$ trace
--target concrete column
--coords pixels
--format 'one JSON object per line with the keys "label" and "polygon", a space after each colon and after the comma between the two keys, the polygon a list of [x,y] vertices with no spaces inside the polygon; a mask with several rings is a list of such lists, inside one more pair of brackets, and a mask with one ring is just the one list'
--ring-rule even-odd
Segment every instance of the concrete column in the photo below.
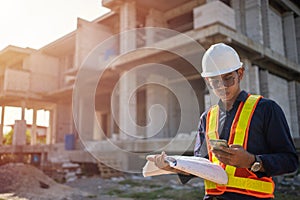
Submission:
{"label": "concrete column", "polygon": [[[119,109],[120,105],[119,100],[120,99],[119,94],[115,94],[114,98],[112,95],[114,94],[111,94],[111,102],[114,109],[114,113],[112,113],[112,108],[111,111],[110,119],[111,125],[112,137],[113,139],[117,139],[119,136],[120,130],[119,132],[119,127],[117,122],[119,118],[120,114]],[[116,118],[118,119],[115,119]]]}
{"label": "concrete column", "polygon": [[96,112],[95,114],[94,123],[93,136],[93,140],[95,140],[99,141],[105,139],[106,139],[105,135],[102,129],[100,129],[101,126],[103,122],[102,121],[102,116],[101,112]]}
{"label": "concrete column", "polygon": [[249,81],[250,83],[249,78],[250,80],[249,73],[249,69],[251,66],[251,61],[249,59],[245,58],[241,58],[241,60],[243,63],[243,67],[245,68],[244,75],[244,76],[240,84],[241,89],[246,90],[244,91],[248,91],[250,90],[249,87],[250,84]]}
{"label": "concrete column", "polygon": [[269,8],[268,13],[269,32],[270,40],[270,48],[274,51],[281,54],[281,55],[285,55],[284,48],[283,28],[283,22],[281,14],[276,11],[276,10]]}
{"label": "concrete column", "polygon": [[261,2],[261,7],[262,23],[263,39],[263,43],[265,47],[270,47],[270,40],[269,23],[269,0],[264,0],[262,1]]}
{"label": "concrete column", "polygon": [[246,1],[245,2],[245,13],[246,31],[246,35],[250,38],[256,42],[263,44],[263,29],[262,20],[261,5],[261,1],[259,0],[248,0]]}
{"label": "concrete column", "polygon": [[90,94],[83,94],[83,95],[79,101],[79,109],[78,122],[79,124],[78,131],[81,136],[82,139],[86,141],[93,140],[94,138],[94,131],[98,131],[96,130],[95,129],[95,111],[93,107],[88,105],[90,103],[90,99],[94,97],[89,97]]}
{"label": "concrete column", "polygon": [[297,137],[300,137],[300,84],[299,82],[295,82],[295,88],[296,104],[297,108],[296,106],[297,113],[298,123],[297,121],[298,126],[298,130],[296,130],[296,133],[298,133]]}
{"label": "concrete column", "polygon": [[298,51],[297,50],[298,54],[297,52],[298,62],[299,64],[300,59],[300,17],[296,17],[298,18],[295,18],[295,25],[296,39],[296,43]]}
{"label": "concrete column", "polygon": [[235,12],[235,17],[236,27],[237,31],[241,33],[246,34],[246,30],[245,13],[245,1],[243,0],[231,0],[231,5]]}
{"label": "concrete column", "polygon": [[260,94],[260,82],[259,71],[259,67],[255,65],[251,65],[249,68],[249,92],[253,94]]}
{"label": "concrete column", "polygon": [[278,76],[274,75],[270,73],[269,75],[268,73],[269,91],[269,98],[275,100],[281,107],[285,114],[289,127],[292,127],[291,120],[291,116],[289,98],[289,85],[287,80]]}
{"label": "concrete column", "polygon": [[24,120],[15,120],[14,131],[12,143],[15,146],[21,146],[26,144],[26,128],[27,130],[26,121]]}
{"label": "concrete column", "polygon": [[296,33],[295,26],[294,13],[292,12],[286,12],[283,16],[283,28],[285,47],[285,51],[287,58],[297,63],[298,61],[298,53],[296,39]]}
{"label": "concrete column", "polygon": [[25,113],[26,103],[27,102],[23,101],[21,103],[21,120],[25,120]]}
{"label": "concrete column", "polygon": [[253,94],[260,94],[260,90],[259,86],[260,82],[259,77],[259,67],[252,65],[251,61],[247,58],[242,58],[243,65],[245,69],[244,77],[241,83],[241,88]]}
{"label": "concrete column", "polygon": [[37,127],[36,123],[37,117],[37,110],[35,109],[33,109],[33,118],[31,132],[31,145],[33,145],[37,144]]}
{"label": "concrete column", "polygon": [[297,94],[296,92],[297,86],[295,81],[292,81],[288,83],[289,91],[289,102],[290,106],[291,120],[291,128],[290,126],[292,137],[294,138],[299,137],[299,118],[298,118],[300,110],[297,109],[298,105],[297,104]]}
{"label": "concrete column", "polygon": [[4,105],[0,106],[2,107],[1,117],[0,132],[0,147],[3,143],[3,131],[4,125],[5,111],[5,106]]}
{"label": "concrete column", "polygon": [[49,126],[47,130],[46,140],[46,144],[54,144],[56,141],[57,125],[57,107],[55,104],[50,111],[49,109],[50,114],[49,125]]}
{"label": "concrete column", "polygon": [[[165,88],[161,86],[157,85],[148,85],[146,91],[146,112],[147,110],[146,117],[146,121],[148,122],[147,133],[147,138],[167,138],[168,134],[167,117],[169,113],[168,110],[168,90]],[[157,75],[151,75],[147,78],[152,82],[165,82],[166,85],[167,83],[167,79],[161,76]],[[166,120],[164,124],[163,117],[164,115],[166,118]],[[165,114],[163,110],[163,109],[165,109]],[[148,125],[151,124],[150,126]]]}
{"label": "concrete column", "polygon": [[[146,24],[145,22],[146,27],[158,27],[167,28],[167,23],[164,19],[164,13],[155,9],[151,8],[149,11],[149,13],[146,17]],[[146,43],[147,45],[152,44],[160,40],[165,36],[158,33],[160,32],[154,31],[153,29],[151,30],[147,30],[146,35]]]}
{"label": "concrete column", "polygon": [[259,81],[260,90],[260,94],[267,98],[269,98],[269,89],[268,76],[269,74],[267,70],[260,70],[259,73],[260,83]]}
{"label": "concrete column", "polygon": [[150,26],[151,27],[167,27],[167,22],[164,20],[163,15],[164,17],[164,13],[158,10],[152,8],[149,10],[149,14],[146,17],[146,27]]}
{"label": "concrete column", "polygon": [[120,42],[120,52],[122,53],[128,50],[131,50],[136,48],[136,33],[134,32],[126,33],[125,31],[136,28],[136,3],[137,2],[128,0],[129,1],[126,1],[122,4],[120,6],[120,32],[124,32],[125,33],[121,35]]}
{"label": "concrete column", "polygon": [[119,91],[119,118],[120,138],[123,139],[127,139],[129,134],[131,136],[137,135],[137,119],[136,121],[137,113],[137,102],[136,93],[132,94],[132,96],[130,96],[130,91],[134,91],[137,85],[136,74],[131,71],[127,74],[128,73],[123,73],[123,75],[121,75]]}

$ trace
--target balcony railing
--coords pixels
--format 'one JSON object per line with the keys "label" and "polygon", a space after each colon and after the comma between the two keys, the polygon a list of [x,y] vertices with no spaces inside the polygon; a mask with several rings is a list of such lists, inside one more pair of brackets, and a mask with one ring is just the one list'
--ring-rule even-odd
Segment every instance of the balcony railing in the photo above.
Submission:
{"label": "balcony railing", "polygon": [[2,76],[0,76],[0,94],[3,95],[10,95],[23,96],[24,94],[28,95],[29,94],[40,94],[57,89],[58,85],[57,77],[45,74],[38,73],[34,73],[26,70],[15,69],[11,69],[7,68],[4,72]]}
{"label": "balcony railing", "polygon": [[236,30],[235,17],[235,11],[230,7],[220,1],[212,1],[214,2],[207,3],[196,8],[194,8],[194,29],[204,28],[204,27],[215,24],[221,24],[225,26],[234,30]]}
{"label": "balcony railing", "polygon": [[3,92],[8,92],[6,91],[13,92],[28,92],[30,88],[30,71],[11,69],[6,69],[4,73],[3,79],[3,87],[1,88]]}

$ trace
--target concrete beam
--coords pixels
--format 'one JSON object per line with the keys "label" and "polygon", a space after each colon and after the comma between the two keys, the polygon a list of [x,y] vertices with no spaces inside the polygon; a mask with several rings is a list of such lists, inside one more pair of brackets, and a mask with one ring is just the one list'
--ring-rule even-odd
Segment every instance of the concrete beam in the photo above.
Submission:
{"label": "concrete beam", "polygon": [[172,9],[164,13],[164,18],[166,21],[168,20],[184,14],[189,12],[193,11],[194,8],[205,3],[205,0],[192,0],[178,7]]}
{"label": "concrete beam", "polygon": [[[193,30],[186,33],[185,34],[191,37],[196,40],[206,37],[211,37],[217,35],[223,35],[228,37],[232,39],[231,43],[240,47],[247,51],[248,53],[252,53],[254,57],[256,55],[262,58],[266,59],[271,63],[278,66],[281,70],[281,76],[291,80],[291,74],[299,74],[298,77],[300,77],[300,69],[299,65],[286,58],[286,57],[275,52],[268,48],[265,48],[262,44],[255,42],[246,36],[231,30],[221,25],[213,25],[203,30]],[[274,68],[270,67],[267,69],[272,72]],[[278,74],[278,71],[274,72]],[[250,60],[253,62],[253,59]]]}
{"label": "concrete beam", "polygon": [[[197,41],[203,41],[204,38],[208,39],[211,38],[214,43],[216,37],[222,36],[224,42],[232,44],[242,49],[246,52],[251,54],[251,62],[254,64],[258,63],[258,60],[261,59],[267,60],[271,65],[275,65],[280,69],[276,71],[274,67],[266,66],[268,70],[277,74],[280,73],[281,76],[286,78],[289,80],[293,77],[300,81],[300,68],[298,64],[275,52],[261,44],[252,40],[246,36],[242,34],[237,32],[218,24],[215,24],[203,29],[192,30],[184,33],[188,36],[192,38]],[[170,56],[162,56],[161,51],[149,50],[143,50],[133,54],[129,54],[119,59],[110,66],[114,69],[121,67],[120,69],[126,69],[126,66],[130,67],[134,63],[141,62],[141,60],[144,62],[152,57],[158,56],[159,60],[160,62],[164,62],[169,61],[176,58],[176,56],[168,55]],[[186,44],[184,40],[180,39],[180,36],[175,36],[159,42],[152,46],[163,47],[167,50],[168,49],[181,49],[186,54],[191,54],[194,52],[199,52],[199,48],[197,50],[189,48],[189,44]],[[258,59],[253,59],[255,57]]]}
{"label": "concrete beam", "polygon": [[281,2],[294,12],[299,16],[300,16],[300,11],[299,7],[294,4],[294,3],[289,0],[281,0]]}

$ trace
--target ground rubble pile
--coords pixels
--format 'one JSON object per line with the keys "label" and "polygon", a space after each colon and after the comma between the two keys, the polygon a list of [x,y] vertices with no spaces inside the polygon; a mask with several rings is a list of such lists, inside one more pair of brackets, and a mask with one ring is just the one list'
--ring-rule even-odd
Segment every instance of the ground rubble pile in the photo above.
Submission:
{"label": "ground rubble pile", "polygon": [[18,163],[12,163],[0,166],[0,194],[4,195],[9,193],[16,197],[24,199],[37,200],[51,200],[55,199],[60,200],[72,199],[72,196],[84,196],[89,195],[77,189],[75,189],[58,183],[46,175],[40,170],[30,165]]}

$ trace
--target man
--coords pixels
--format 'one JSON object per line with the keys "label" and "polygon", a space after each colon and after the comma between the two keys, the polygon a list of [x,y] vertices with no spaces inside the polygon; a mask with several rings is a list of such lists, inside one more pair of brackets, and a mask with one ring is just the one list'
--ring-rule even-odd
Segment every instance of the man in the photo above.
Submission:
{"label": "man", "polygon": [[[271,177],[296,171],[298,167],[298,157],[292,140],[287,122],[282,109],[273,101],[262,97],[258,95],[251,95],[241,90],[240,83],[244,74],[244,69],[237,53],[233,48],[222,43],[211,46],[205,53],[202,60],[202,65],[203,71],[201,75],[205,80],[208,86],[220,100],[218,104],[212,107],[201,115],[195,147],[195,156],[205,157],[210,159],[213,162],[222,166],[226,171],[229,180],[227,185],[220,185],[205,180],[205,200],[211,199],[238,200],[270,199],[274,197],[274,183]],[[209,141],[214,139],[225,139],[228,143],[229,147],[212,148]],[[165,154],[164,151],[161,155],[157,155],[154,160],[157,166],[164,169],[171,170],[164,161]],[[192,176],[179,175],[183,183],[187,182]]]}

